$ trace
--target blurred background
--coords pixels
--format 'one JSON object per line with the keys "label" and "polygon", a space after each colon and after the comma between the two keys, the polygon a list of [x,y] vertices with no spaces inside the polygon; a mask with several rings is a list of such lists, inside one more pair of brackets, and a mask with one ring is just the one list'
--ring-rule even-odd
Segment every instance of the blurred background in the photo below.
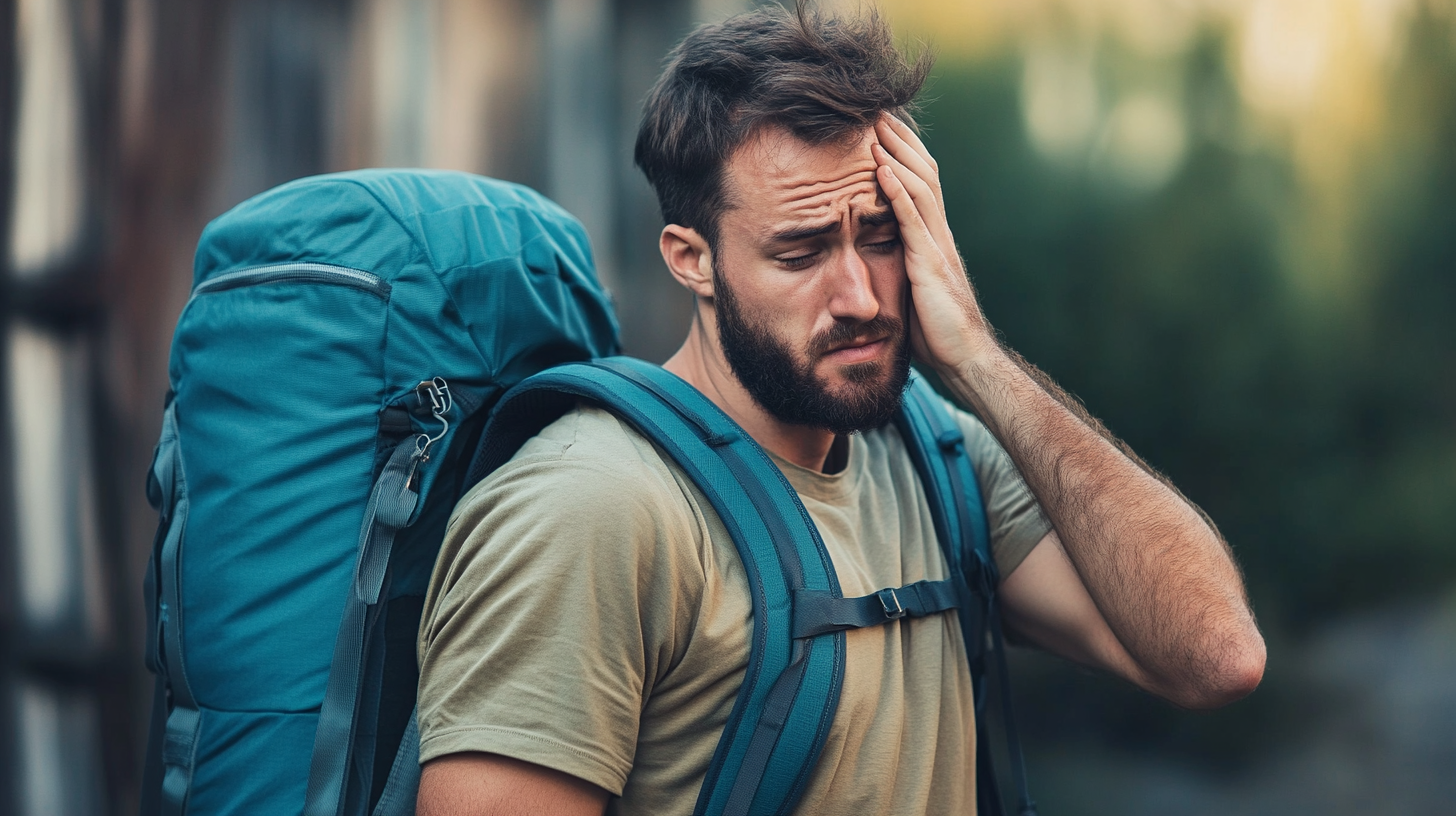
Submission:
{"label": "blurred background", "polygon": [[[1018,652],[1013,669],[1034,791],[1047,814],[1456,814],[1456,124],[1456,3],[1443,0],[880,0],[910,48],[933,47],[940,56],[921,119],[942,169],[950,220],[990,316],[1012,345],[1051,373],[1217,519],[1243,565],[1271,655],[1264,685],[1248,699],[1220,712],[1190,714],[1045,657]],[[750,6],[736,0],[0,0],[0,413],[0,786],[0,812],[36,816],[134,813],[150,686],[141,658],[141,579],[156,519],[143,498],[143,477],[159,427],[171,330],[190,289],[191,254],[204,223],[250,195],[298,176],[369,165],[447,167],[491,174],[539,187],[584,220],[621,314],[627,351],[660,362],[676,347],[691,303],[660,267],[656,203],[629,159],[639,103],[668,47],[694,25]]]}

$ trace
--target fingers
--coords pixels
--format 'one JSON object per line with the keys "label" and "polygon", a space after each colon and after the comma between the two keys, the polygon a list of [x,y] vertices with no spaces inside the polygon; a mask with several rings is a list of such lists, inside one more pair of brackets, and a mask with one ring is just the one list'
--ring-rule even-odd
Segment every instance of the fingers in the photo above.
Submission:
{"label": "fingers", "polygon": [[897,117],[887,117],[891,130],[921,155],[925,162],[938,174],[938,164],[928,150],[913,128]]}
{"label": "fingers", "polygon": [[875,125],[877,143],[871,145],[871,152],[877,164],[876,176],[884,196],[888,199],[899,223],[910,290],[911,341],[917,359],[941,370],[960,370],[960,362],[988,337],[985,323],[957,249],[945,214],[937,164],[908,125],[887,115]]}
{"label": "fingers", "polygon": [[942,191],[938,175],[938,166],[925,147],[907,124],[892,116],[884,113],[876,126],[876,134],[880,141],[880,147],[899,165],[913,174],[914,178],[906,176],[901,179],[913,193],[919,192],[919,183],[923,183],[924,188],[934,200],[934,208],[921,210],[946,258],[959,259],[946,217]]}
{"label": "fingers", "polygon": [[[914,256],[920,256],[938,264],[945,263],[944,253],[921,214],[921,208],[916,204],[914,192],[907,187],[900,175],[914,176],[902,167],[898,174],[893,164],[881,163],[877,170],[877,178],[890,202],[900,226],[901,237],[907,256],[907,269],[913,277],[920,266],[910,262]],[[885,157],[890,157],[876,146]]]}
{"label": "fingers", "polygon": [[[899,222],[906,271],[910,285],[911,343],[918,360],[933,366],[954,365],[964,351],[956,338],[965,338],[967,328],[985,323],[957,255],[946,253],[922,215],[931,196],[924,182],[876,146],[883,159],[876,172],[877,179]],[[917,202],[915,188],[922,190]]]}
{"label": "fingers", "polygon": [[[872,145],[871,152],[882,168],[889,168],[900,189],[904,190],[916,210],[916,216],[945,258],[956,266],[959,257],[956,251],[955,244],[943,211],[935,194],[936,188],[893,156],[881,145]],[[903,231],[905,219],[900,217]],[[895,212],[900,216],[898,205]],[[886,186],[882,180],[882,189]]]}
{"label": "fingers", "polygon": [[924,145],[909,126],[897,118],[884,113],[875,128],[881,144],[899,161],[918,176],[925,180],[934,192],[937,203],[943,211],[944,207],[938,173],[938,165]]}

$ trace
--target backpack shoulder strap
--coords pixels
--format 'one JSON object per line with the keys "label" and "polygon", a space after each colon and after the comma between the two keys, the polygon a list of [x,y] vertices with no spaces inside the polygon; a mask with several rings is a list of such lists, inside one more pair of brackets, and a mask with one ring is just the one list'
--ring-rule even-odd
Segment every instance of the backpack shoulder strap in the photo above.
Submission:
{"label": "backpack shoulder strap", "polygon": [[467,488],[506,462],[524,442],[582,400],[603,406],[636,428],[689,475],[718,513],[735,542],[749,580],[754,624],[745,679],[709,769],[694,812],[700,816],[791,811],[821,751],[838,704],[845,663],[843,628],[803,639],[794,637],[794,594],[807,590],[840,597],[840,589],[827,551],[795,492],[762,449],[725,414],[691,386],[657,366],[628,358],[610,358],[587,364],[568,364],[529,378],[502,398],[486,430],[466,481]]}
{"label": "backpack shoulder strap", "polygon": [[993,608],[997,577],[990,549],[988,524],[976,476],[965,451],[964,436],[938,395],[921,376],[914,374],[895,422],[923,484],[941,548],[952,576],[967,586],[974,599],[960,609],[960,620],[975,683],[977,712],[983,702],[982,682],[985,627]]}
{"label": "backpack shoulder strap", "polygon": [[[953,577],[958,578],[968,587],[973,600],[960,608],[961,624],[974,685],[977,728],[978,813],[991,816],[1005,811],[992,761],[984,705],[986,698],[985,668],[988,656],[994,665],[1013,780],[1018,796],[1017,814],[1035,816],[1036,810],[1027,785],[1023,755],[1013,713],[999,607],[996,596],[999,576],[990,548],[989,524],[977,479],[964,443],[964,435],[941,399],[921,376],[915,375],[908,389],[897,425],[923,482],[938,537]],[[991,642],[988,655],[987,636]]]}
{"label": "backpack shoulder strap", "polygon": [[[837,707],[845,666],[844,630],[971,607],[965,582],[957,577],[885,589],[860,598],[844,598],[822,539],[791,485],[763,450],[730,418],[693,387],[660,367],[629,358],[620,357],[558,367],[532,377],[503,397],[487,427],[466,481],[467,488],[506,462],[530,438],[582,399],[607,408],[651,440],[691,478],[716,510],[735,543],[750,583],[754,625],[745,680],[709,767],[694,816],[741,816],[792,811],[820,754]],[[950,487],[938,499],[944,507],[958,506]],[[956,534],[971,527],[957,521]],[[968,469],[958,477],[975,479]]]}

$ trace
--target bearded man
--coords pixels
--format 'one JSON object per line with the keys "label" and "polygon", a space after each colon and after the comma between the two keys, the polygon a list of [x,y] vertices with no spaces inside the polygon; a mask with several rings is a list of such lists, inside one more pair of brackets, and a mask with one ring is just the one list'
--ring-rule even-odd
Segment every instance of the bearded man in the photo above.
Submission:
{"label": "bearded man", "polygon": [[[1023,641],[1121,677],[1184,708],[1216,707],[1250,692],[1262,676],[1265,650],[1228,548],[1201,513],[1045,378],[1000,344],[978,305],[947,224],[936,163],[915,134],[909,109],[929,66],[906,62],[877,16],[835,19],[769,8],[697,30],[678,46],[647,101],[635,153],[662,206],[661,253],[672,276],[695,295],[696,313],[685,343],[664,366],[715,402],[773,457],[814,518],[847,597],[946,575],[924,494],[893,423],[912,359],[933,372],[973,414],[955,410],[986,501],[1006,627]],[[534,438],[459,503],[434,575],[420,632],[421,814],[677,814],[691,811],[744,677],[752,625],[748,583],[731,537],[691,479],[628,425],[600,409],[581,405]],[[964,646],[955,615],[936,615],[850,631],[839,711],[797,808],[798,813],[967,814],[976,809],[974,708]]]}

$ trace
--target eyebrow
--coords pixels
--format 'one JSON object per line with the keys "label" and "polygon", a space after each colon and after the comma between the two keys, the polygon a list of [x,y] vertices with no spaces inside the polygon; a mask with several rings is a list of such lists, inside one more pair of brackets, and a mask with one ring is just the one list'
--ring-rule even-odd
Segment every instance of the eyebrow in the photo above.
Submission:
{"label": "eyebrow", "polygon": [[896,218],[892,209],[887,208],[879,211],[862,214],[859,218],[859,222],[862,227],[878,227],[895,222]]}
{"label": "eyebrow", "polygon": [[790,243],[838,231],[840,222],[836,221],[819,226],[791,229],[774,233],[771,237],[772,243]]}
{"label": "eyebrow", "polygon": [[[840,226],[838,220],[824,225],[791,229],[774,233],[769,239],[774,243],[790,243],[831,233],[837,232]],[[888,209],[862,214],[858,219],[861,226],[870,228],[877,227],[892,223],[896,220],[892,209]]]}

